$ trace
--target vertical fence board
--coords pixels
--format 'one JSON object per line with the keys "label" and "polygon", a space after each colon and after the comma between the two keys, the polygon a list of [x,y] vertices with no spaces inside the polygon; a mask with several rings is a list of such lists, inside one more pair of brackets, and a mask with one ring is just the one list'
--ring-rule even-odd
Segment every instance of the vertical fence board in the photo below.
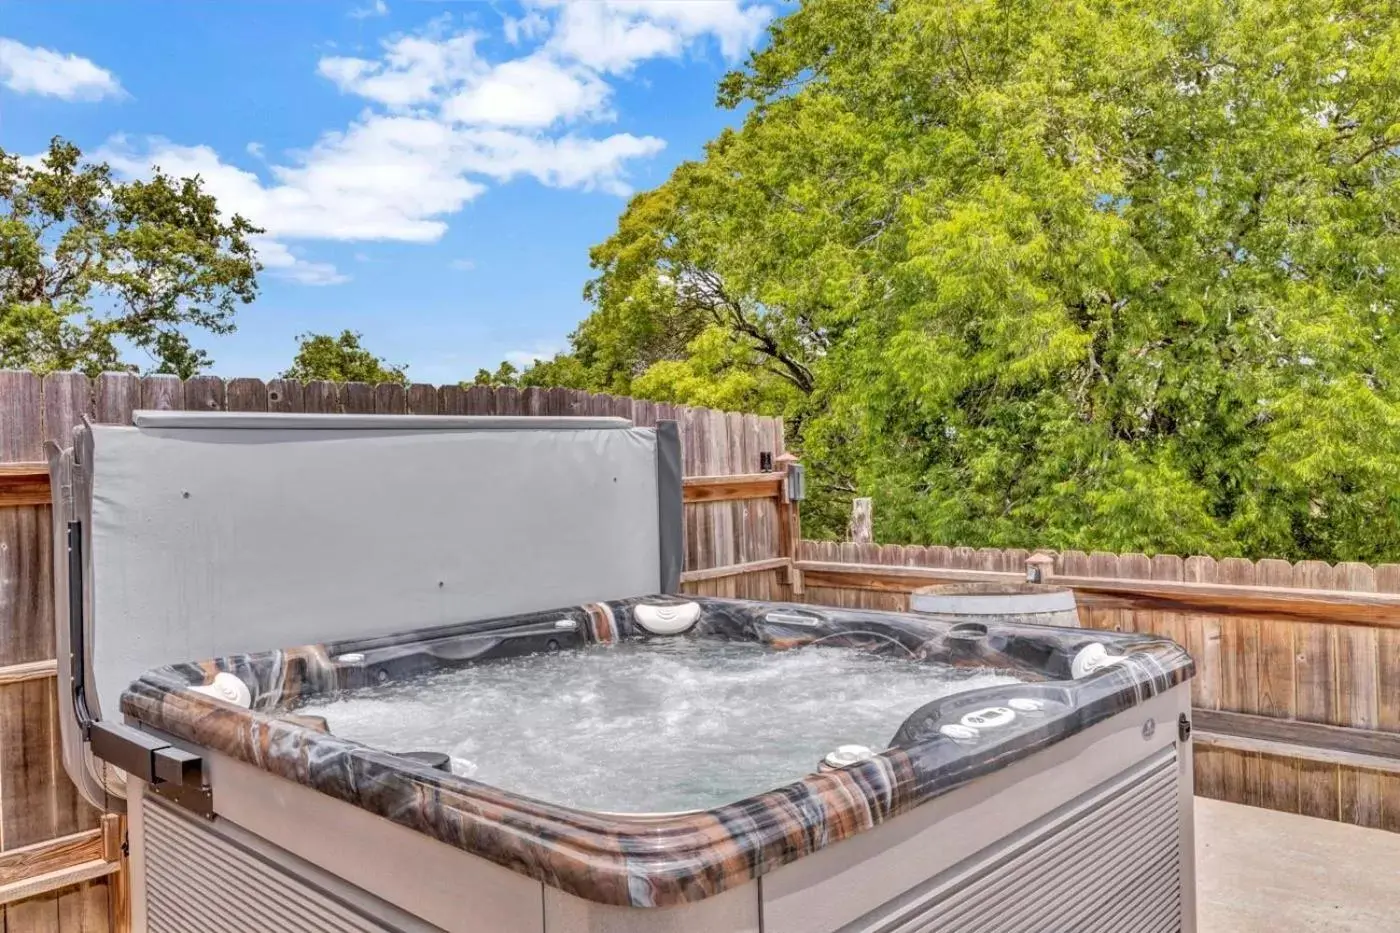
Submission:
{"label": "vertical fence board", "polygon": [[226,385],[223,379],[215,376],[194,376],[184,382],[184,409],[192,411],[219,411],[226,409]]}
{"label": "vertical fence board", "polygon": [[66,889],[59,893],[58,904],[58,916],[60,933],[107,933],[109,927],[108,879],[103,878]]}
{"label": "vertical fence board", "polygon": [[[1295,669],[1294,623],[1264,620],[1260,622],[1259,689],[1258,713],[1266,716],[1289,719],[1294,717],[1296,708],[1295,689]],[[1295,571],[1289,561],[1266,559],[1257,562],[1255,584],[1267,586],[1291,587]]]}
{"label": "vertical fence board", "polygon": [[262,380],[254,378],[235,378],[228,381],[226,394],[227,410],[239,412],[267,412],[269,403],[268,390]]}
{"label": "vertical fence board", "polygon": [[[718,503],[709,507],[713,522],[711,530],[712,539],[710,543],[717,566],[737,563],[734,534],[735,516],[734,503]],[[727,416],[721,412],[709,409],[706,413],[706,423],[709,434],[707,471],[713,475],[737,472],[731,466]]]}
{"label": "vertical fence board", "polygon": [[105,373],[98,376],[96,398],[96,420],[101,423],[122,424],[130,424],[132,412],[140,406],[141,392],[141,378],[132,373]]}
{"label": "vertical fence board", "polygon": [[185,384],[177,377],[173,375],[154,374],[143,377],[141,381],[141,398],[140,407],[145,410],[168,411],[185,410]]}
{"label": "vertical fence board", "polygon": [[[1219,709],[1221,689],[1221,634],[1219,618],[1210,615],[1192,614],[1185,619],[1186,647],[1196,661],[1197,673],[1193,681],[1193,701],[1196,706],[1208,709]],[[1184,579],[1190,582],[1211,583],[1217,581],[1217,564],[1213,558],[1202,556],[1191,556],[1184,563]]]}
{"label": "vertical fence board", "polygon": [[306,411],[305,402],[305,389],[302,383],[296,380],[278,378],[271,380],[267,383],[268,393],[268,410],[273,412],[294,413]]}
{"label": "vertical fence board", "polygon": [[322,380],[316,380],[305,383],[303,390],[304,411],[308,413],[332,414],[341,412],[341,385],[334,382]]}
{"label": "vertical fence board", "polygon": [[407,414],[407,404],[405,388],[401,385],[396,383],[385,383],[374,386],[374,411],[378,414]]}
{"label": "vertical fence board", "polygon": [[58,906],[59,896],[57,892],[50,892],[39,896],[7,905],[6,910],[7,933],[64,933],[60,925]]}
{"label": "vertical fence board", "polygon": [[1375,772],[1352,769],[1339,769],[1339,819],[1343,822],[1374,828],[1381,828],[1385,808],[1383,797],[1384,787],[1383,776]]}
{"label": "vertical fence board", "polygon": [[[1257,713],[1259,706],[1259,622],[1255,618],[1221,617],[1221,709],[1240,712]],[[1225,799],[1259,805],[1262,798],[1258,756],[1230,751],[1223,756]],[[1256,568],[1252,562],[1238,558],[1225,558],[1217,563],[1217,582],[1244,585],[1254,585]]]}
{"label": "vertical fence board", "polygon": [[[1378,687],[1379,647],[1377,630],[1352,626],[1333,626],[1335,712],[1340,724],[1365,729],[1375,729],[1379,718],[1380,692]],[[1339,810],[1343,820],[1370,827],[1381,827],[1384,821],[1384,796],[1387,782],[1382,774],[1370,771],[1352,770],[1340,774]],[[1340,563],[1335,568],[1337,587],[1351,591],[1374,592],[1377,588],[1376,573],[1370,566],[1357,563]]]}
{"label": "vertical fence board", "polygon": [[340,400],[344,412],[360,414],[373,413],[375,409],[375,390],[373,386],[360,382],[345,382],[340,385]]}
{"label": "vertical fence board", "polygon": [[[1333,722],[1337,716],[1335,708],[1333,632],[1335,626],[1313,624],[1297,626],[1294,633],[1295,665],[1295,715],[1300,720],[1318,723]],[[1305,815],[1334,820],[1339,819],[1340,774],[1337,765],[1301,762],[1298,766],[1299,812]],[[1335,585],[1334,567],[1322,561],[1303,561],[1294,566],[1293,586],[1306,589],[1333,589]]]}
{"label": "vertical fence board", "polygon": [[[769,512],[773,509],[771,500],[746,500],[728,504],[729,517],[728,538],[731,558],[737,563],[753,559],[748,545],[749,529],[756,530],[767,525]],[[743,415],[738,413],[718,413],[725,421],[725,438],[727,446],[726,470],[731,473],[741,473],[750,472],[744,456],[743,441],[744,432]]]}
{"label": "vertical fence board", "polygon": [[[1334,627],[1320,624],[1301,626],[1295,635],[1296,665],[1296,715],[1301,720],[1322,723],[1336,722],[1339,717],[1336,707],[1336,696],[1333,688],[1335,663],[1334,650]],[[1334,568],[1323,561],[1303,561],[1294,568],[1294,585],[1301,588],[1331,589],[1336,586]]]}
{"label": "vertical fence board", "polygon": [[[1218,709],[1220,705],[1222,674],[1221,649],[1221,622],[1217,616],[1193,614],[1186,618],[1187,649],[1196,661],[1196,675],[1193,681],[1193,705],[1209,709]],[[1194,771],[1197,794],[1218,799],[1226,799],[1227,761],[1234,753],[1214,748],[1197,748],[1194,754]],[[1218,567],[1213,557],[1193,556],[1184,561],[1183,574],[1186,581],[1208,583],[1218,580]]]}
{"label": "vertical fence board", "polygon": [[[1151,563],[1145,555],[1138,553],[1127,553],[1117,556],[1117,568],[1116,575],[1118,579],[1151,579]],[[1138,614],[1130,610],[1121,610],[1116,613],[1116,623],[1115,630],[1128,632],[1139,631],[1139,624],[1146,624],[1147,620],[1145,617],[1139,622]]]}
{"label": "vertical fence board", "polygon": [[55,656],[52,609],[51,524],[47,506],[0,507],[0,586],[5,587],[0,603],[0,666],[42,661]]}
{"label": "vertical fence board", "polygon": [[42,393],[40,376],[28,372],[0,371],[0,462],[35,461],[42,459]]}
{"label": "vertical fence board", "polygon": [[[1361,728],[1375,728],[1378,719],[1379,693],[1377,686],[1378,652],[1377,630],[1352,626],[1335,626],[1333,685],[1336,692],[1336,711],[1340,720],[1337,724]],[[1356,563],[1343,563],[1336,566],[1336,577],[1339,588],[1359,592],[1374,592],[1377,588],[1375,570],[1368,565]]]}
{"label": "vertical fence board", "polygon": [[562,416],[570,413],[570,405],[569,400],[570,390],[563,388],[550,388],[543,390],[543,414],[551,416]]}
{"label": "vertical fence board", "polygon": [[438,405],[440,413],[446,415],[463,415],[467,413],[466,404],[466,392],[462,387],[454,385],[444,385],[438,391]]}
{"label": "vertical fence board", "polygon": [[[1376,728],[1390,732],[1400,733],[1400,631],[1388,629],[1378,632],[1377,686],[1379,691]],[[1400,775],[1382,775],[1383,805],[1381,828],[1400,833]],[[1375,568],[1377,589],[1381,592],[1400,593],[1400,564],[1382,564]]]}
{"label": "vertical fence board", "polygon": [[[1296,713],[1296,695],[1295,674],[1296,652],[1294,640],[1296,623],[1264,620],[1260,624],[1259,681],[1259,714],[1273,718],[1292,719]],[[1259,756],[1261,805],[1286,812],[1299,812],[1299,769],[1294,761],[1273,756]],[[1294,568],[1288,561],[1265,559],[1256,564],[1256,585],[1290,587],[1294,579]]]}
{"label": "vertical fence board", "polygon": [[466,415],[490,415],[495,413],[495,402],[493,389],[489,386],[473,385],[465,390]]}
{"label": "vertical fence board", "polygon": [[340,406],[347,415],[371,415],[374,411],[374,387],[363,382],[341,382],[340,387]]}
{"label": "vertical fence board", "polygon": [[[1119,577],[1117,555],[1096,551],[1089,554],[1089,571],[1092,576],[1112,579]],[[1084,625],[1097,629],[1117,631],[1122,630],[1118,612],[1114,610],[1091,609],[1082,613]]]}
{"label": "vertical fence board", "polygon": [[93,387],[87,376],[77,373],[53,373],[44,377],[42,385],[43,403],[43,438],[65,446],[71,443],[72,431],[82,420],[84,416],[93,417],[95,413]]}
{"label": "vertical fence board", "polygon": [[621,417],[633,421],[634,425],[638,424],[637,419],[637,400],[624,396],[617,396],[612,398],[609,414],[616,417]]}
{"label": "vertical fence board", "polygon": [[433,385],[415,383],[409,386],[406,396],[407,411],[416,415],[434,415],[438,413],[438,404],[439,396],[438,389]]}
{"label": "vertical fence board", "polygon": [[503,416],[518,416],[524,413],[519,389],[512,386],[504,386],[496,389],[494,404],[495,414]]}
{"label": "vertical fence board", "polygon": [[[1168,638],[1184,646],[1188,645],[1183,617],[1180,613],[1164,612],[1154,612],[1149,615],[1148,630]],[[1152,579],[1178,582],[1185,579],[1185,564],[1182,558],[1176,555],[1161,554],[1151,558],[1150,571]]]}

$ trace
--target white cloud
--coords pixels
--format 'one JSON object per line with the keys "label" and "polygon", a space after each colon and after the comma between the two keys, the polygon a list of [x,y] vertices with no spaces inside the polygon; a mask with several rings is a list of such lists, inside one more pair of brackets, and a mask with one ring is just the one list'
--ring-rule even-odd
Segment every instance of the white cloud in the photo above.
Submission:
{"label": "white cloud", "polygon": [[476,267],[476,263],[470,259],[460,258],[450,261],[449,267],[458,271],[473,271]]}
{"label": "white cloud", "polygon": [[561,120],[567,121],[585,117],[599,118],[608,115],[606,104],[612,89],[590,70],[564,65],[543,54],[535,54],[525,58],[509,61],[496,66],[444,102],[441,111],[445,118],[459,123],[535,127],[545,127]]}
{"label": "white cloud", "polygon": [[507,15],[503,16],[503,34],[507,42],[512,45],[517,45],[524,41],[532,40],[547,34],[550,28],[550,23],[548,19],[537,11],[531,11],[524,16],[518,18]]}
{"label": "white cloud", "polygon": [[0,37],[0,84],[19,93],[53,96],[66,100],[95,100],[123,95],[123,91],[116,77],[90,60],[73,54],[65,54],[45,48],[28,46],[11,39]]}
{"label": "white cloud", "polygon": [[550,187],[598,190],[624,196],[632,191],[624,177],[625,164],[630,160],[655,155],[664,149],[666,143],[659,138],[617,134],[601,139],[595,139],[569,135],[553,138],[498,129],[472,129],[459,132],[464,164],[474,171],[504,181],[520,176],[529,176]]}
{"label": "white cloud", "polygon": [[523,369],[531,365],[537,360],[550,360],[563,349],[560,345],[546,344],[533,349],[507,351],[503,356],[505,360],[513,364],[519,369]]}
{"label": "white cloud", "polygon": [[245,147],[245,151],[251,156],[258,159],[265,159],[265,152],[263,144],[259,142],[254,141],[248,143]]}
{"label": "white cloud", "polygon": [[347,14],[354,19],[363,19],[375,17],[381,17],[387,15],[390,10],[384,0],[372,0],[374,1],[366,6],[354,8]]}
{"label": "white cloud", "polygon": [[127,176],[144,176],[154,164],[173,176],[199,175],[225,211],[241,213],[275,237],[342,240],[394,240],[432,243],[447,229],[440,216],[453,213],[486,189],[484,185],[461,176],[449,129],[436,121],[412,117],[378,116],[354,124],[344,132],[327,134],[291,164],[271,167],[272,183],[266,184],[254,173],[223,162],[208,146],[183,146],[160,139],[149,140],[145,150],[134,150],[119,140],[96,155]]}
{"label": "white cloud", "polygon": [[464,33],[439,40],[430,36],[400,36],[384,43],[384,56],[379,60],[335,56],[323,58],[318,62],[318,72],[335,83],[341,90],[361,96],[391,108],[400,108],[431,101],[442,91],[486,71],[488,66],[477,55],[475,47],[481,36],[473,32]]}
{"label": "white cloud", "polygon": [[[199,175],[226,213],[238,212],[267,231],[257,243],[262,262],[274,273],[306,284],[332,284],[347,280],[332,264],[306,259],[291,246],[299,241],[390,241],[432,243],[443,237],[449,219],[494,184],[526,176],[550,187],[628,194],[627,167],[664,149],[663,139],[629,133],[593,134],[586,125],[612,119],[613,84],[642,58],[678,54],[710,36],[730,58],[755,40],[769,9],[735,0],[693,3],[688,0],[608,0],[560,7],[551,0],[543,0],[521,20],[506,18],[506,39],[535,46],[498,62],[481,54],[483,36],[471,30],[453,31],[449,19],[437,18],[418,34],[399,34],[382,41],[378,57],[324,56],[316,71],[346,93],[365,98],[367,108],[344,128],[323,133],[305,149],[271,161],[259,143],[250,143],[246,151],[264,164],[255,172],[224,162],[212,148],[151,138],[135,143],[117,136],[95,155],[128,177],[146,176],[155,164],[173,176]],[[588,35],[617,38],[615,47],[590,47]]]}
{"label": "white cloud", "polygon": [[707,36],[714,37],[726,59],[735,60],[757,40],[773,12],[771,8],[738,0],[599,0],[595,2],[569,2],[565,0],[535,0],[542,7],[558,7],[558,19],[548,44],[560,56],[603,71],[623,74],[644,59],[676,56]]}
{"label": "white cloud", "polygon": [[524,175],[550,186],[626,194],[625,162],[661,151],[664,141],[621,133],[600,140],[570,136],[554,139],[496,129],[455,128],[423,117],[381,115],[366,117],[343,132],[327,134],[290,164],[273,166],[268,183],[254,173],[226,163],[208,146],[184,146],[155,138],[139,151],[119,138],[94,155],[127,177],[145,177],[154,165],[177,177],[198,175],[226,213],[240,213],[268,232],[258,246],[267,266],[304,281],[332,279],[333,268],[310,271],[304,261],[280,252],[270,260],[271,243],[289,239],[356,241],[385,240],[426,243],[437,241],[447,229],[446,219],[487,189],[478,176],[503,182]]}
{"label": "white cloud", "polygon": [[257,257],[264,267],[280,277],[305,285],[322,286],[339,284],[349,281],[349,277],[340,273],[331,263],[308,261],[295,256],[285,244],[265,236],[257,236],[254,241]]}

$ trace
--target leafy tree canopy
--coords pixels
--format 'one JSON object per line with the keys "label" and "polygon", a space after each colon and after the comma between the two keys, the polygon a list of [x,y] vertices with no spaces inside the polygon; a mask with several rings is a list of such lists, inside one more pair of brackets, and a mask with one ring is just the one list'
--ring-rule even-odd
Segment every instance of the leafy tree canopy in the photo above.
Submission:
{"label": "leafy tree canopy", "polygon": [[494,372],[484,368],[479,369],[474,379],[469,382],[464,380],[459,385],[463,388],[473,385],[478,386],[498,387],[505,386],[516,386],[520,384],[520,373],[518,368],[509,361],[503,361]]}
{"label": "leafy tree canopy", "polygon": [[1361,0],[811,0],[772,26],[770,44],[720,85],[720,102],[748,113],[657,189],[634,197],[610,239],[593,249],[592,313],[573,334],[571,350],[548,364],[566,385],[785,414],[813,474],[816,524],[838,529],[843,495],[875,495],[877,532],[884,540],[998,546],[1047,546],[1365,560],[1400,559],[1400,79],[1400,22],[1392,3]]}
{"label": "leafy tree canopy", "polygon": [[362,382],[371,384],[392,383],[407,385],[406,367],[388,364],[361,344],[362,334],[345,329],[338,337],[307,333],[298,336],[299,348],[290,368],[281,374],[285,378],[304,381],[325,380],[336,382]]}
{"label": "leafy tree canopy", "polygon": [[192,346],[185,332],[196,327],[218,334],[233,332],[236,306],[255,298],[258,264],[249,238],[262,231],[238,215],[223,220],[213,197],[204,192],[199,178],[174,179],[158,171],[149,181],[116,181],[107,165],[82,163],[79,148],[55,137],[46,155],[34,165],[0,148],[0,367],[42,370],[76,369],[91,373],[135,368],[121,361],[123,345],[149,354],[154,371],[188,377],[211,363],[206,353]]}

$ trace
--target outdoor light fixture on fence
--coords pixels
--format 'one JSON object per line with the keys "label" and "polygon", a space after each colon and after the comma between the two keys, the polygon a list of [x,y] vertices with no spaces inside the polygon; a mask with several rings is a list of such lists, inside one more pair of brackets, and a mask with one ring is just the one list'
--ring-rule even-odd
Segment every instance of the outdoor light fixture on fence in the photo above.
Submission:
{"label": "outdoor light fixture on fence", "polygon": [[799,463],[793,462],[788,465],[787,476],[787,495],[789,500],[795,502],[805,500],[805,468]]}

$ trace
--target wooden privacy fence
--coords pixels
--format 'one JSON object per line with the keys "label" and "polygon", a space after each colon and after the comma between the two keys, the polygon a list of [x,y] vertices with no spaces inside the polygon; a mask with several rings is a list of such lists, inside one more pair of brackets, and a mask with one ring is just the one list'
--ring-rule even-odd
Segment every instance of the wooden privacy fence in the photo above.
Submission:
{"label": "wooden privacy fence", "polygon": [[684,584],[691,591],[756,598],[784,597],[798,524],[783,494],[783,473],[759,473],[763,461],[784,462],[782,420],[559,389],[410,386],[197,377],[185,381],[166,376],[51,374],[0,371],[0,933],[119,933],[129,924],[120,819],[100,813],[81,799],[63,771],[59,755],[52,603],[53,571],[48,481],[43,449],[45,440],[64,442],[84,416],[98,422],[127,424],[136,409],[406,414],[531,415],[612,415],[649,427],[659,420],[677,420],[682,434],[686,531]]}
{"label": "wooden privacy fence", "polygon": [[[1106,630],[1153,633],[1171,638],[1190,650],[1199,670],[1193,683],[1197,793],[1212,797],[1400,832],[1400,566],[1223,558],[1069,552],[1050,555],[1048,582],[1074,587],[1085,626]],[[802,541],[796,568],[805,582],[805,600],[828,605],[906,610],[909,591],[932,583],[1025,580],[1029,551]]]}

